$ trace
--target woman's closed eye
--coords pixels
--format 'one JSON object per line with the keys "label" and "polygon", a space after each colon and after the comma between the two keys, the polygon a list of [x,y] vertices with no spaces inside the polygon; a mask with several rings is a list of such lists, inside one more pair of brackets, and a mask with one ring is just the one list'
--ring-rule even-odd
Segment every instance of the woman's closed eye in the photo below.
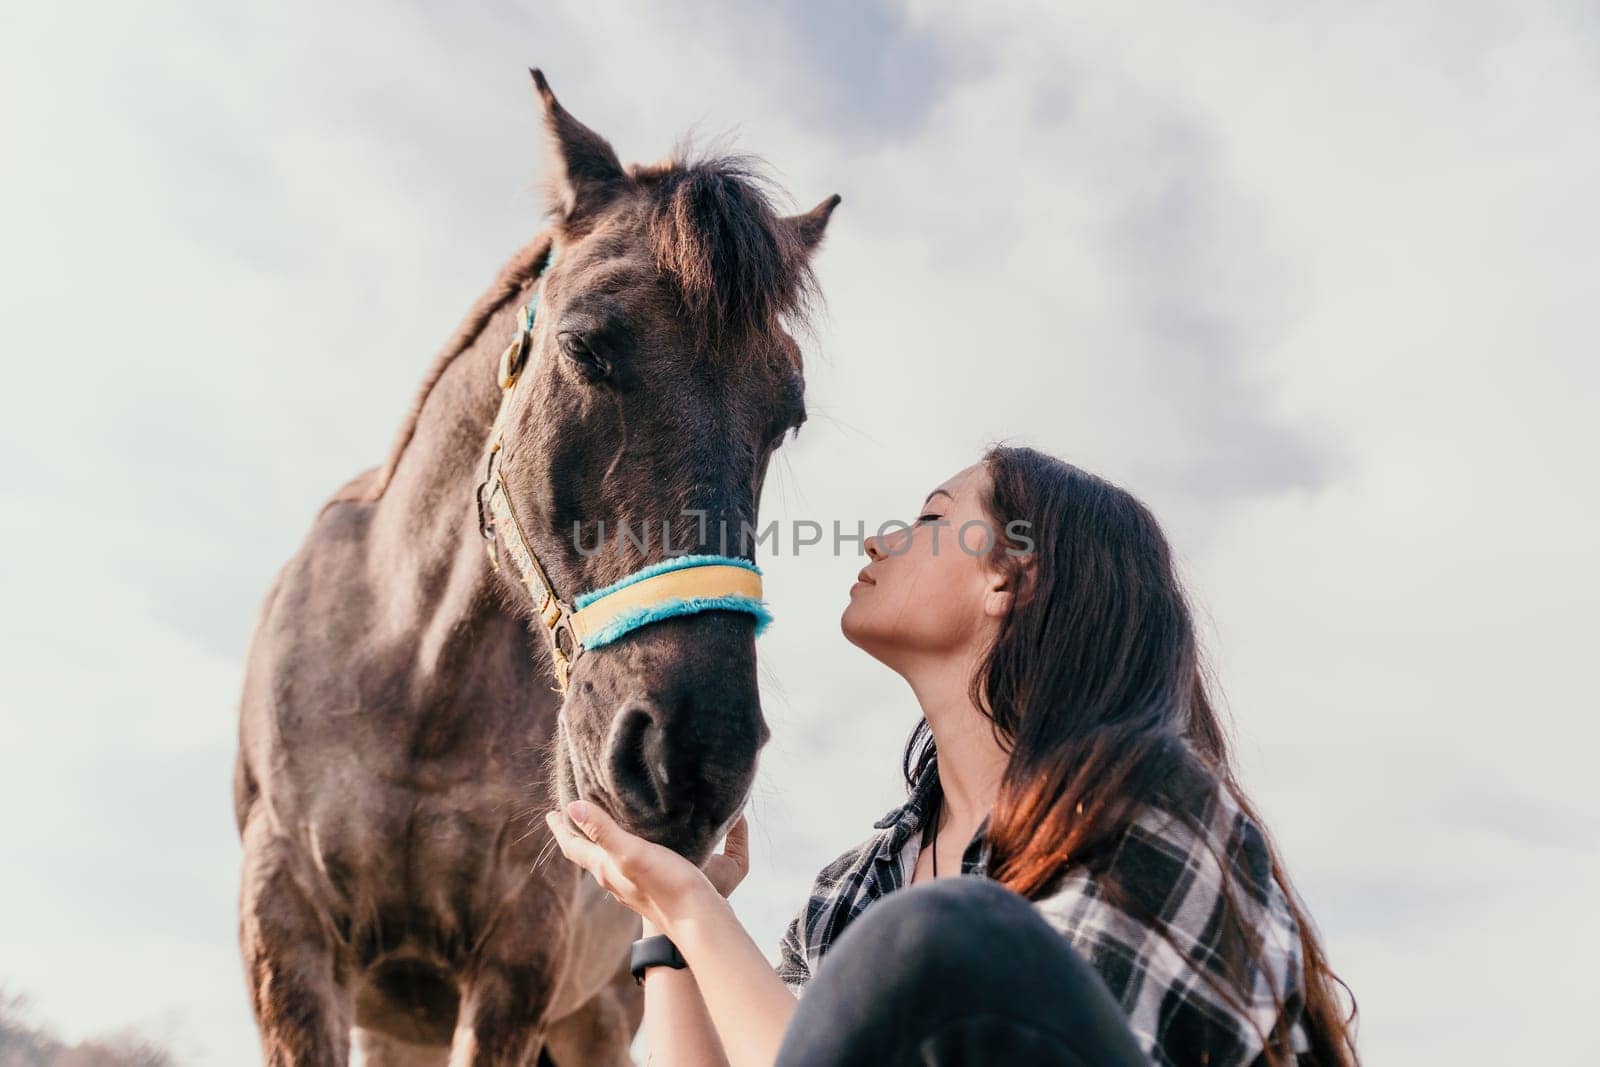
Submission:
{"label": "woman's closed eye", "polygon": [[914,525],[927,521],[934,521],[942,517],[933,513],[926,513],[918,516],[913,525]]}

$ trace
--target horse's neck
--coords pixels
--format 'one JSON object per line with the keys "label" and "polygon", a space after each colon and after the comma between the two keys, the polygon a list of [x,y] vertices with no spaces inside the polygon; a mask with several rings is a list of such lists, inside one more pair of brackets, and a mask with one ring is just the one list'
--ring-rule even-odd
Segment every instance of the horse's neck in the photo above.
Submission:
{"label": "horse's neck", "polygon": [[369,549],[372,580],[399,632],[415,631],[420,665],[426,673],[445,662],[459,662],[459,642],[473,640],[480,627],[462,625],[502,611],[491,584],[493,579],[476,523],[475,489],[481,474],[483,449],[500,400],[496,374],[499,352],[513,326],[517,303],[514,299],[489,319],[477,338],[446,366],[422,403],[413,433],[381,498],[375,502]]}

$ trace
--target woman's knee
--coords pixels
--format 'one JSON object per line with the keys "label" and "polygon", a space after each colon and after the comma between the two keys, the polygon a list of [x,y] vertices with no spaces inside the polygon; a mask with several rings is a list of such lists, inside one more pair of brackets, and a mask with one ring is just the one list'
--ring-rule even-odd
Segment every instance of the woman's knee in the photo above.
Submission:
{"label": "woman's knee", "polygon": [[967,875],[914,885],[889,895],[877,905],[887,917],[901,924],[938,930],[947,929],[950,923],[959,920],[964,928],[979,928],[1036,919],[1036,912],[1027,900],[998,882],[978,875]]}
{"label": "woman's knee", "polygon": [[854,940],[854,951],[875,959],[892,958],[902,973],[919,971],[944,972],[947,965],[963,963],[973,955],[993,955],[1013,939],[1036,939],[1043,921],[1029,902],[1014,892],[989,879],[976,875],[942,879],[897,890],[870,906],[842,935],[836,949],[841,949]]}
{"label": "woman's knee", "polygon": [[[795,1034],[786,1039],[787,1063],[837,1062],[815,1050],[845,1046],[867,1050],[857,1062],[889,1062],[890,1051],[927,1037],[959,1045],[994,1022],[1018,1048],[1039,1041],[1077,1052],[1077,1062],[1100,1064],[1142,1063],[1123,1013],[1090,965],[1029,901],[996,882],[980,876],[963,876],[907,887],[874,902],[848,926],[825,958],[796,1014]],[[1041,1055],[1001,1062],[1057,1062]],[[971,1062],[950,1051],[952,1062]]]}

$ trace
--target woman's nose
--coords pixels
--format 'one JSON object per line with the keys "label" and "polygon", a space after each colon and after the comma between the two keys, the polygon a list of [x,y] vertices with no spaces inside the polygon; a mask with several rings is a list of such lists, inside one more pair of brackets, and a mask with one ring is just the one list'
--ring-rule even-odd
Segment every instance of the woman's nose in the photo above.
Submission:
{"label": "woman's nose", "polygon": [[878,535],[871,535],[865,539],[864,544],[865,550],[870,559],[875,561],[883,559],[886,554],[880,545]]}

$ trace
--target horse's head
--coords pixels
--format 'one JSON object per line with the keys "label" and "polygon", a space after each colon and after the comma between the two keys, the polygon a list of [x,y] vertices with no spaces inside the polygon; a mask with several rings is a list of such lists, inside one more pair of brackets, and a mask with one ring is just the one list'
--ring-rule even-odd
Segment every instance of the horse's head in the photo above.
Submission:
{"label": "horse's head", "polygon": [[[691,553],[753,559],[757,505],[771,455],[805,417],[800,351],[782,324],[801,313],[815,286],[809,263],[838,197],[791,218],[775,214],[756,171],[742,158],[682,159],[623,167],[606,141],[567,113],[538,71],[533,72],[550,144],[547,191],[557,255],[543,274],[523,377],[505,409],[500,469],[507,495],[558,596],[569,602],[666,558]],[[769,731],[760,709],[755,670],[755,615],[740,611],[712,610],[654,621],[576,659],[552,752],[557,806],[579,797],[598,802],[629,829],[701,862],[743,805]]]}

